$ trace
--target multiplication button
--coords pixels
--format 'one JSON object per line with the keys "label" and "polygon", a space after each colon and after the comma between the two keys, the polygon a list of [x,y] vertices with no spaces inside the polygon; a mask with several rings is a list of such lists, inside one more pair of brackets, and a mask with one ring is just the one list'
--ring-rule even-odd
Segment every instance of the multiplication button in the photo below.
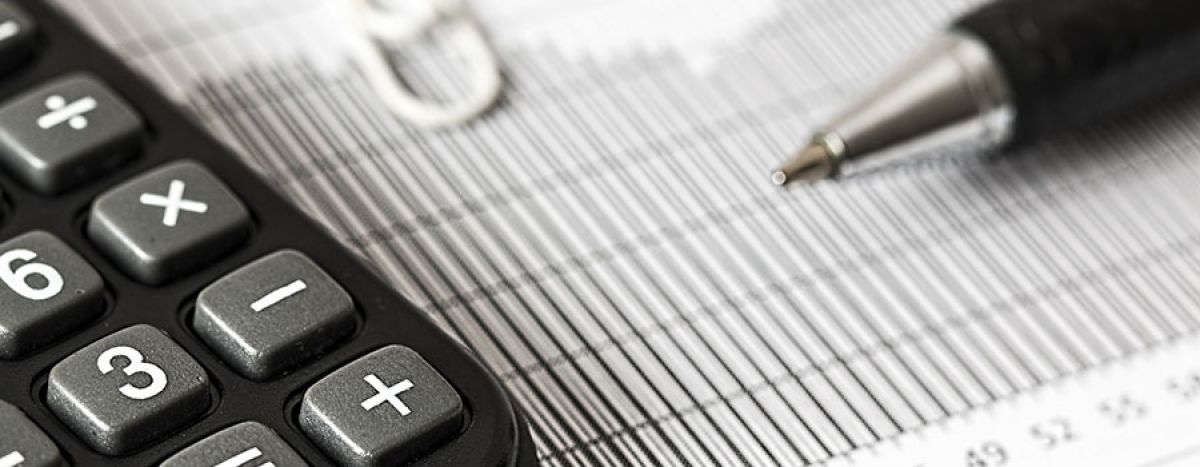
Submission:
{"label": "multiplication button", "polygon": [[143,283],[159,284],[216,260],[245,240],[250,230],[250,216],[242,202],[212,173],[197,163],[186,161],[167,165],[140,176],[103,194],[93,203],[87,227],[88,236],[127,273]]}
{"label": "multiplication button", "polygon": [[143,123],[140,116],[110,89],[95,78],[86,74],[75,74],[61,78],[29,91],[0,107],[0,163],[28,186],[45,193],[61,192],[114,167],[136,152]]}
{"label": "multiplication button", "polygon": [[162,331],[147,325],[135,325],[112,334],[74,353],[53,367],[48,378],[47,402],[51,410],[81,438],[99,452],[110,455],[119,455],[166,435],[190,422],[204,413],[210,404],[209,379],[203,368]]}
{"label": "multiplication button", "polygon": [[401,465],[421,454],[435,448],[461,428],[464,410],[461,398],[450,384],[418,354],[407,347],[392,344],[360,358],[325,377],[308,389],[302,400],[299,422],[303,431],[341,465],[354,466],[376,466]]}
{"label": "multiplication button", "polygon": [[92,320],[103,312],[104,282],[92,266],[58,238],[46,232],[36,231],[22,235],[0,244],[0,360],[17,358]]}
{"label": "multiplication button", "polygon": [[309,258],[297,251],[285,250],[264,257],[231,273],[204,289],[197,299],[193,325],[198,335],[230,365],[247,377],[260,380],[273,377],[327,350],[353,331],[355,322],[353,301],[347,292]]}
{"label": "multiplication button", "polygon": [[277,433],[266,426],[256,422],[244,422],[223,430],[192,445],[163,462],[159,467],[249,467],[253,466],[294,467],[304,467],[309,466]]}
{"label": "multiplication button", "polygon": [[51,439],[18,408],[0,400],[0,467],[58,467],[63,465],[63,459],[58,448]]}

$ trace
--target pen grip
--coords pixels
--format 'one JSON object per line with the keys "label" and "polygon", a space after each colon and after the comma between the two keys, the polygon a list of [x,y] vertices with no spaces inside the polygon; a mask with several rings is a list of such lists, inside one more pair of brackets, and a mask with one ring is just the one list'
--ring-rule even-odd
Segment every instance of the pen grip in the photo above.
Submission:
{"label": "pen grip", "polygon": [[1200,0],[999,0],[963,17],[955,27],[978,37],[989,47],[1009,82],[1017,116],[1014,143],[1019,144],[1065,126],[1074,126],[1098,119],[1200,83]]}

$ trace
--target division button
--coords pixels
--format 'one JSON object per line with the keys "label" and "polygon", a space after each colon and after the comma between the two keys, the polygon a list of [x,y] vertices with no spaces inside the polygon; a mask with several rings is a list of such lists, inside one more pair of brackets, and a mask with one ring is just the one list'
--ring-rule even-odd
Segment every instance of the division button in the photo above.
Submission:
{"label": "division button", "polygon": [[134,325],[105,337],[71,355],[52,368],[48,379],[47,402],[50,409],[82,439],[99,452],[110,455],[120,455],[167,435],[189,423],[204,413],[210,404],[209,377],[199,364],[163,332],[148,325]]}
{"label": "division button", "polygon": [[162,283],[219,259],[244,241],[250,232],[250,216],[242,202],[212,173],[197,163],[184,161],[164,166],[142,175],[101,195],[93,204],[87,227],[88,236],[127,273],[143,283],[154,285]]}
{"label": "division button", "polygon": [[[86,74],[74,74],[57,79],[25,93],[0,106],[0,163],[25,184],[42,193],[61,192],[111,169],[128,159],[137,150],[143,125],[141,117],[122,99],[96,78]],[[0,19],[0,31],[4,25]]]}
{"label": "division button", "polygon": [[354,466],[380,466],[401,465],[437,447],[460,430],[465,414],[461,398],[451,385],[414,350],[398,345],[391,345],[372,352],[337,370],[314,384],[305,394],[301,403],[300,424],[303,431],[341,465]]}
{"label": "division button", "polygon": [[268,427],[257,422],[248,421],[229,427],[190,446],[163,462],[159,467],[305,467],[309,465],[277,433]]}
{"label": "division button", "polygon": [[271,378],[326,351],[352,332],[355,325],[354,302],[343,288],[308,257],[296,251],[284,250],[264,257],[229,274],[205,288],[198,296],[192,323],[198,335],[231,366],[246,377],[258,380]]}

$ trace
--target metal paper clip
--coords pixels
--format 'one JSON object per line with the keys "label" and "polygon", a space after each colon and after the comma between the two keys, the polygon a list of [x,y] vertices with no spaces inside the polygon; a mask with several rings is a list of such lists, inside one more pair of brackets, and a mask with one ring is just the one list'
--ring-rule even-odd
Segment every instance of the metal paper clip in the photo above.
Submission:
{"label": "metal paper clip", "polygon": [[[461,0],[404,0],[405,11],[392,11],[373,5],[371,0],[347,0],[351,5],[350,19],[356,31],[362,31],[351,44],[353,57],[381,100],[396,116],[416,125],[429,128],[460,125],[473,119],[489,109],[499,97],[502,87],[502,80],[498,58],[485,37],[480,27]],[[433,28],[442,25],[451,27],[451,39],[460,50],[467,65],[473,72],[469,94],[457,102],[436,102],[417,96],[400,80],[383,51],[381,43],[398,44],[413,41],[427,36]]]}

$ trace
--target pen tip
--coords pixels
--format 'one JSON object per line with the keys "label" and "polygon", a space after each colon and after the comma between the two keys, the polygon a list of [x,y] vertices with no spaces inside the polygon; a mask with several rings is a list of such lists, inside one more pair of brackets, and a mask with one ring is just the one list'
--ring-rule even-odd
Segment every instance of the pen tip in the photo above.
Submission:
{"label": "pen tip", "polygon": [[800,180],[812,182],[832,176],[835,168],[835,164],[828,151],[822,144],[812,144],[795,154],[789,161],[772,172],[771,177],[772,183],[778,186],[784,186],[795,181]]}
{"label": "pen tip", "polygon": [[771,180],[774,185],[779,186],[783,186],[787,185],[789,181],[787,173],[779,169],[777,169],[771,173]]}

